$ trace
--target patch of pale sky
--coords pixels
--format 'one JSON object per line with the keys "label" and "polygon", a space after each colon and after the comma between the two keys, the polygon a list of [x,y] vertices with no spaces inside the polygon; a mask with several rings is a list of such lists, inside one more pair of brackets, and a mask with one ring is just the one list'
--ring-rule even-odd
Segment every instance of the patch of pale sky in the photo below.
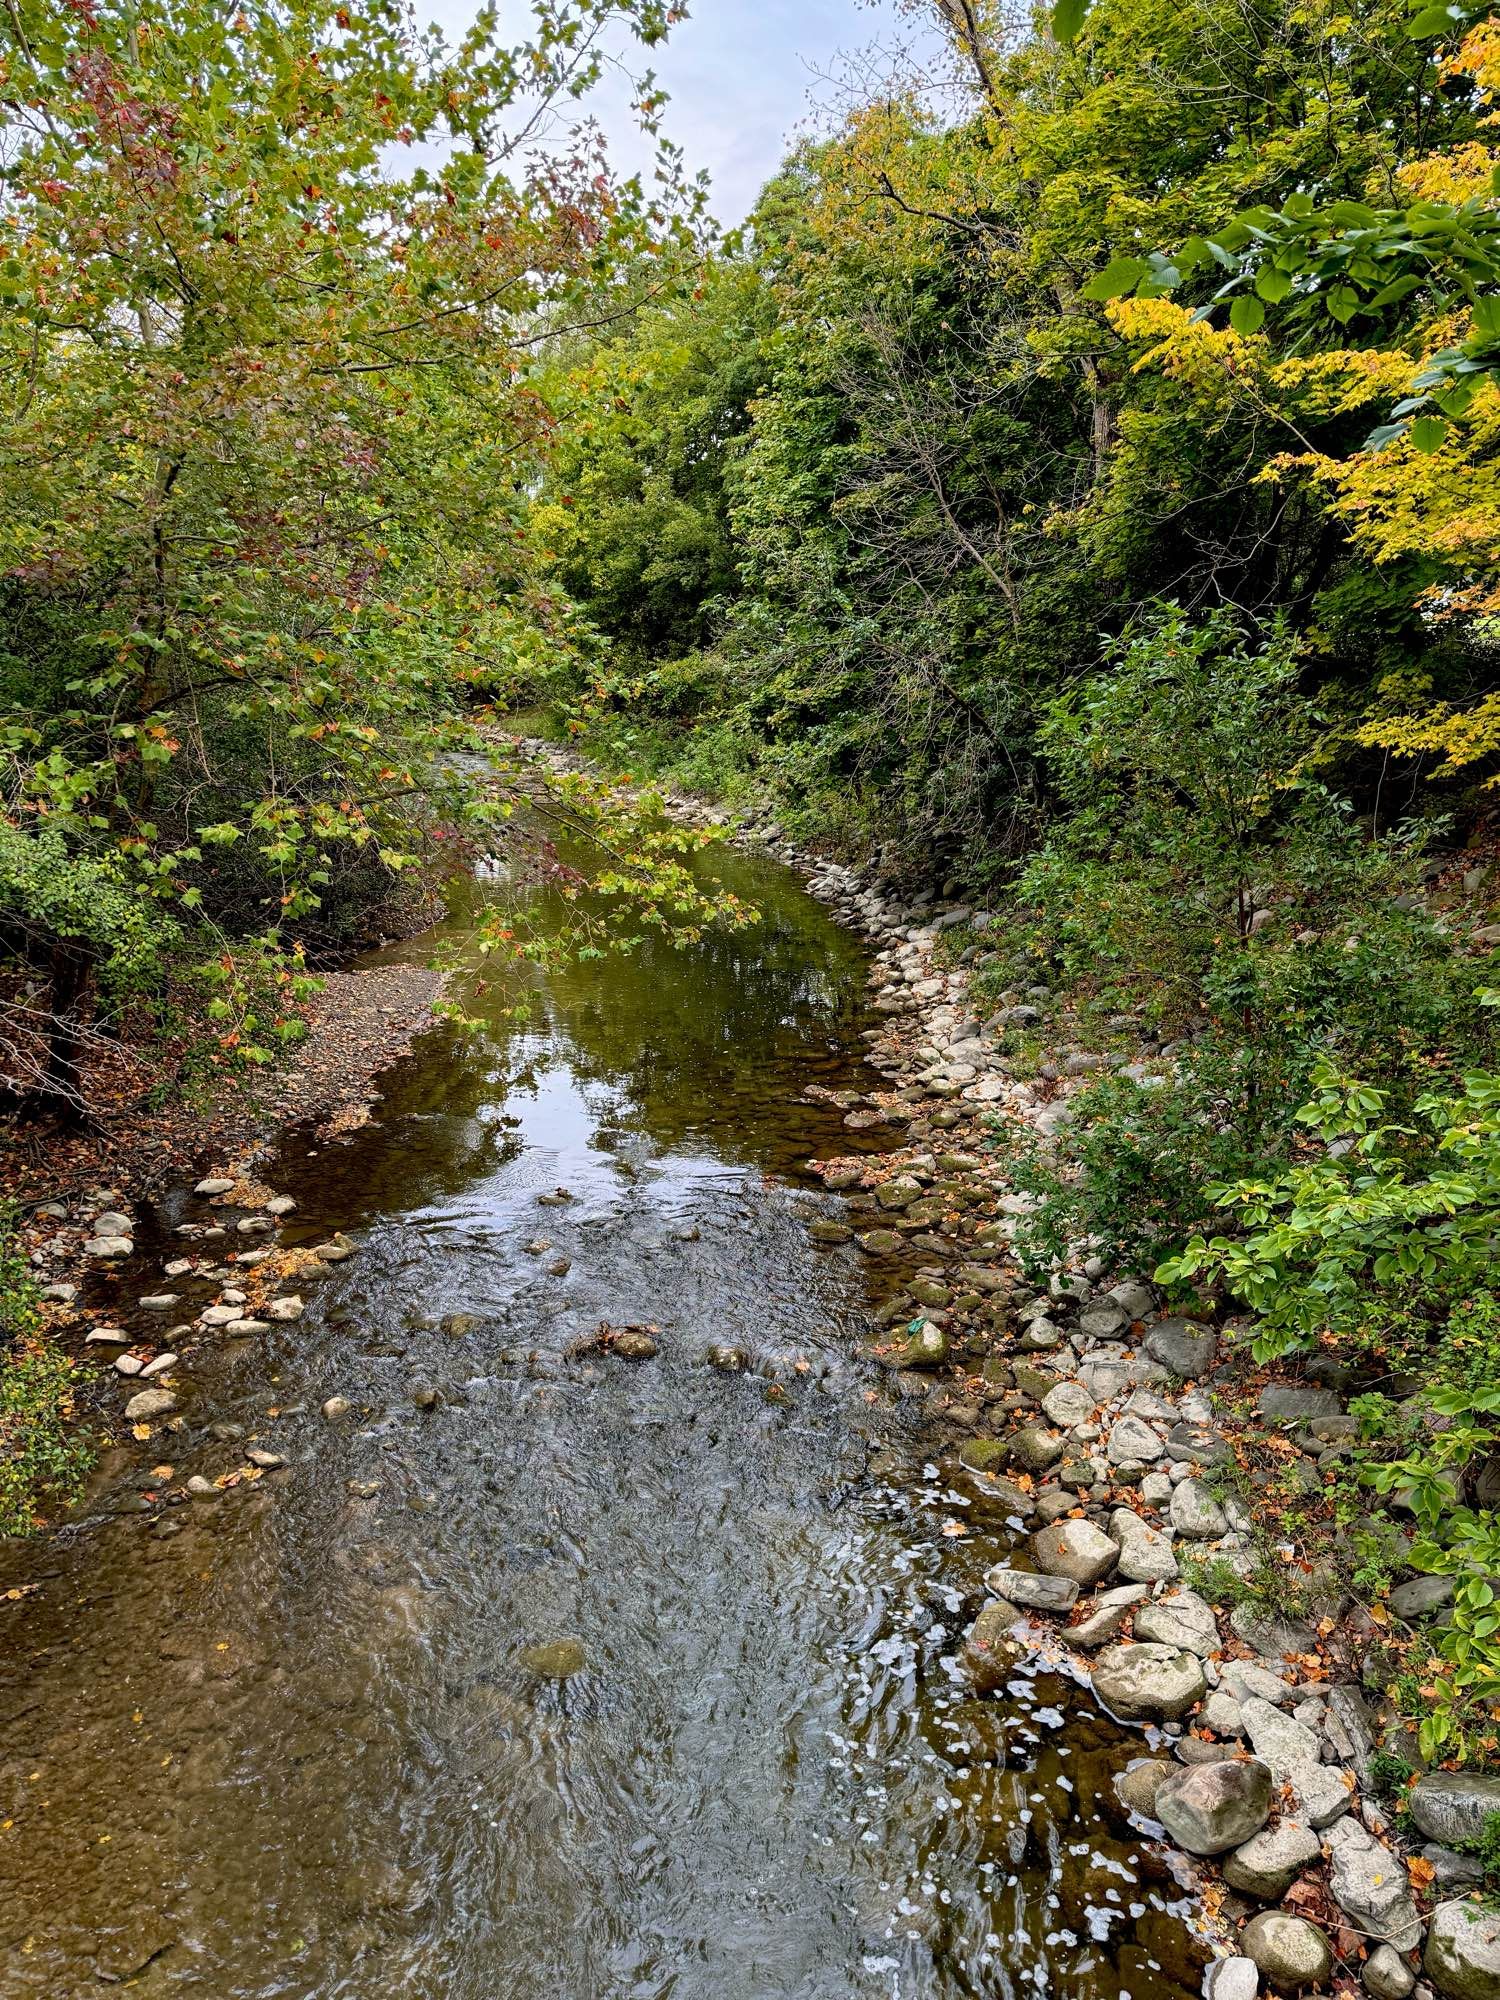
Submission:
{"label": "patch of pale sky", "polygon": [[[711,211],[725,227],[741,222],[797,134],[833,114],[851,76],[896,65],[898,49],[928,60],[936,54],[936,38],[898,13],[893,0],[861,5],[859,0],[697,0],[688,18],[675,28],[665,45],[649,52],[617,40],[613,52],[622,66],[611,69],[582,107],[604,128],[612,166],[622,174],[651,172],[655,144],[641,132],[632,104],[631,78],[650,68],[671,100],[661,121],[664,135],[682,149],[686,173],[706,172],[711,183]],[[450,37],[457,36],[473,14],[464,0],[430,0],[425,10]],[[502,18],[520,10],[505,6]]]}

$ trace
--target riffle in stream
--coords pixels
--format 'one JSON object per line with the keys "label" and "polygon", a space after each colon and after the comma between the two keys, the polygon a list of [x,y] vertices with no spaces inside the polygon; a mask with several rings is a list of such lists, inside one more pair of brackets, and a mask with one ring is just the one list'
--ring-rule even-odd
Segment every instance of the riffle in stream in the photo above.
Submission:
{"label": "riffle in stream", "polygon": [[[299,1203],[284,1239],[308,1244],[344,1228],[361,1243],[296,1322],[197,1358],[182,1434],[152,1441],[182,1478],[223,1473],[252,1438],[285,1454],[288,1466],[203,1504],[142,1502],[138,1470],[54,1539],[0,1555],[0,1665],[0,2000],[132,1993],[251,2000],[941,2000],[963,1995],[1170,2000],[1198,1992],[1206,1955],[1166,1853],[1130,1828],[1110,1781],[1147,1743],[1097,1712],[1084,1688],[1034,1667],[980,1696],[956,1657],[989,1567],[1012,1539],[974,1477],[937,1458],[857,1348],[876,1298],[854,1250],[818,1248],[806,1225],[836,1208],[801,1163],[873,1143],[806,1087],[873,1088],[858,1058],[865,960],[784,869],[722,853],[711,864],[765,912],[748,933],[545,972],[475,974],[460,997],[489,1023],[478,1035],[438,1027],[387,1080],[373,1122],[342,1145],[293,1132],[266,1177]],[[164,1204],[126,1275],[130,1297],[153,1290],[199,1201]],[[656,1359],[568,1354],[601,1321],[659,1326]],[[743,1374],[704,1364],[711,1345],[745,1349]],[[336,1393],[353,1407],[336,1425],[318,1413]]]}

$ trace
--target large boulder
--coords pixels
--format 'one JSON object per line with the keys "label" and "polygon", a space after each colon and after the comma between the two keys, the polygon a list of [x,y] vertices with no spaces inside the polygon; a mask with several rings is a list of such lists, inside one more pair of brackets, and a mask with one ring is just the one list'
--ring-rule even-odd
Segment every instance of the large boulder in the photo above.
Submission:
{"label": "large boulder", "polygon": [[1441,1904],[1432,1915],[1423,1964],[1431,1985],[1450,2000],[1500,2000],[1500,1913],[1467,1901],[1452,1901]]}
{"label": "large boulder", "polygon": [[1200,1540],[1216,1540],[1228,1532],[1227,1518],[1216,1497],[1201,1480],[1190,1477],[1180,1481],[1173,1490],[1169,1508],[1169,1517],[1173,1528],[1181,1537]]}
{"label": "large boulder", "polygon": [[1408,1795],[1408,1809],[1417,1827],[1426,1838],[1448,1847],[1468,1845],[1481,1837],[1487,1815],[1500,1811],[1500,1777],[1461,1772],[1436,1772],[1423,1775]]}
{"label": "large boulder", "polygon": [[1112,1712],[1127,1719],[1161,1719],[1181,1717],[1202,1699],[1207,1686],[1201,1662],[1190,1652],[1156,1644],[1132,1642],[1112,1646],[1099,1656],[1093,1675],[1094,1692]]}
{"label": "large boulder", "polygon": [[1225,1854],[1251,1840],[1265,1825],[1270,1812],[1272,1777],[1268,1768],[1257,1760],[1226,1760],[1195,1765],[1178,1770],[1160,1786],[1156,1799],[1156,1816],[1179,1845],[1197,1856]]}
{"label": "large boulder", "polygon": [[1050,1577],[1071,1578],[1078,1586],[1092,1586],[1116,1566],[1119,1552],[1115,1542],[1087,1520],[1061,1520],[1032,1535],[1031,1552],[1038,1569]]}
{"label": "large boulder", "polygon": [[1388,1942],[1399,1952],[1411,1951],[1421,1940],[1421,1926],[1402,1861],[1381,1844],[1354,1816],[1341,1817],[1325,1835],[1331,1858],[1330,1887],[1334,1899],[1351,1919],[1353,1928],[1362,1934]]}
{"label": "large boulder", "polygon": [[1224,1881],[1239,1892],[1267,1901],[1279,1901],[1298,1874],[1321,1858],[1321,1843],[1310,1827],[1293,1820],[1285,1820],[1274,1827],[1262,1830],[1226,1858],[1223,1864]]}
{"label": "large boulder", "polygon": [[1078,1599],[1079,1583],[1067,1577],[1015,1570],[1001,1564],[990,1570],[985,1578],[988,1588],[1011,1604],[1053,1613],[1061,1613],[1072,1609]]}
{"label": "large boulder", "polygon": [[1290,1993],[1321,1985],[1328,1979],[1333,1963],[1331,1950],[1323,1933],[1307,1920],[1268,1910],[1254,1917],[1240,1935],[1241,1950],[1254,1961],[1266,1981],[1277,1990]]}
{"label": "large boulder", "polygon": [[1130,1509],[1124,1506],[1115,1508],[1110,1518],[1110,1532],[1120,1551],[1118,1567],[1120,1576],[1130,1581],[1150,1583],[1175,1579],[1179,1572],[1169,1536],[1150,1527]]}
{"label": "large boulder", "polygon": [[1161,1320],[1151,1328],[1144,1343],[1147,1354],[1172,1375],[1186,1380],[1199,1378],[1212,1367],[1217,1354],[1218,1337],[1212,1329],[1182,1317],[1172,1316]]}
{"label": "large boulder", "polygon": [[1194,1652],[1203,1659],[1220,1650],[1221,1642],[1214,1611],[1201,1596],[1191,1590],[1179,1590],[1170,1596],[1158,1599],[1143,1607],[1136,1617],[1135,1630],[1138,1638]]}

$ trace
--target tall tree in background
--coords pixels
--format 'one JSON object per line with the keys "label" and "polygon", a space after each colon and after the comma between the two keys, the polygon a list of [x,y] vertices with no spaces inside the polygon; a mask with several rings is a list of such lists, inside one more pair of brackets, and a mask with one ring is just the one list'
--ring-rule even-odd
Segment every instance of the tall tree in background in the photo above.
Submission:
{"label": "tall tree in background", "polygon": [[[0,195],[0,701],[6,762],[0,824],[0,925],[7,945],[50,975],[51,1047],[40,1055],[23,1013],[9,1020],[10,1087],[54,1107],[77,1107],[79,1023],[91,997],[145,975],[154,954],[181,939],[286,943],[374,899],[445,825],[493,842],[515,799],[515,779],[473,731],[473,713],[570,641],[569,608],[534,581],[525,551],[526,490],[548,420],[527,378],[531,350],[591,283],[691,214],[692,196],[613,182],[589,130],[537,144],[597,78],[609,40],[660,41],[675,15],[664,0],[537,0],[528,36],[509,44],[491,6],[452,48],[391,0],[252,0],[228,9],[184,0],[14,0],[0,17],[5,166]],[[224,1038],[255,1059],[266,1049],[221,995]],[[599,802],[579,794],[566,810],[590,821]],[[648,868],[626,884],[652,894]]]}

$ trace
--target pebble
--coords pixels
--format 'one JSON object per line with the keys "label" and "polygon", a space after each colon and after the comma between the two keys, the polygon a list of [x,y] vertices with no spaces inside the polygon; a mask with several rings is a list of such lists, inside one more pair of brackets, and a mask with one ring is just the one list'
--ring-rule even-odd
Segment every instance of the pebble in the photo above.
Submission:
{"label": "pebble", "polygon": [[127,1420],[133,1423],[146,1421],[171,1414],[178,1406],[178,1397],[172,1392],[161,1387],[141,1391],[127,1402],[124,1413]]}
{"label": "pebble", "polygon": [[321,1406],[321,1414],[326,1421],[333,1422],[339,1420],[349,1412],[351,1405],[349,1399],[341,1395],[334,1395],[325,1400]]}
{"label": "pebble", "polygon": [[287,1462],[282,1454],[263,1447],[253,1446],[246,1449],[245,1457],[253,1465],[264,1470],[278,1469],[285,1466]]}
{"label": "pebble", "polygon": [[200,1180],[194,1188],[194,1193],[199,1196],[210,1197],[227,1194],[232,1191],[235,1184],[231,1178],[211,1177]]}

